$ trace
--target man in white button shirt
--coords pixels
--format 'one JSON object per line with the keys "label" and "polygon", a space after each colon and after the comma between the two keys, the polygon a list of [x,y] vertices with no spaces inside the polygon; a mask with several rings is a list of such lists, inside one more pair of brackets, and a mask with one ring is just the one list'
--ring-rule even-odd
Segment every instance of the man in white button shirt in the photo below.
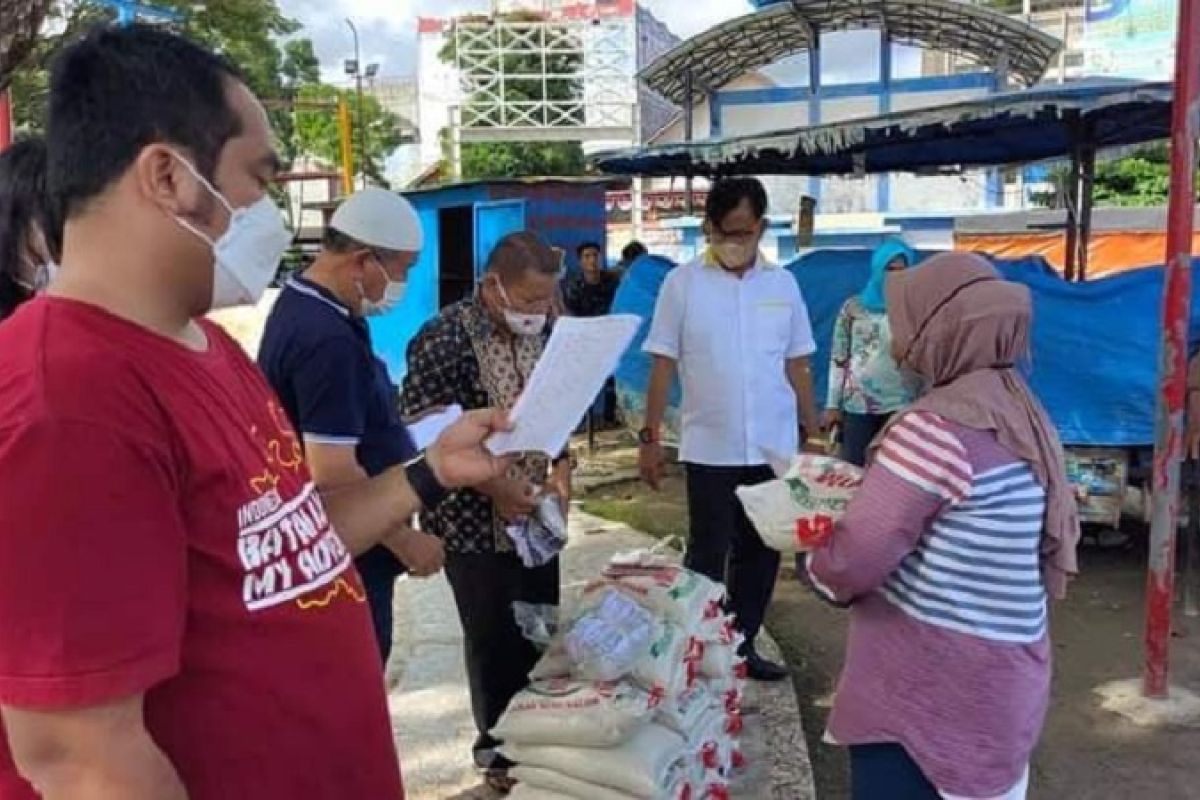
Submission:
{"label": "man in white button shirt", "polygon": [[767,196],[761,182],[752,178],[733,178],[715,182],[708,196],[704,229],[710,245],[698,259],[675,269],[664,282],[644,350],[654,358],[646,403],[646,427],[639,433],[641,476],[657,489],[665,466],[659,434],[673,377],[678,370],[683,390],[680,459],[686,465],[690,534],[685,565],[727,585],[731,607],[747,640],[744,649],[751,679],[782,680],[787,670],[760,657],[753,645],[772,595],[780,560],[778,553],[764,546],[735,497],[735,488],[773,479],[769,463],[773,454],[789,456],[800,450],[801,416],[806,430],[814,434],[819,426],[807,358],[816,350],[806,305],[791,273],[766,261],[758,251],[766,225]]}

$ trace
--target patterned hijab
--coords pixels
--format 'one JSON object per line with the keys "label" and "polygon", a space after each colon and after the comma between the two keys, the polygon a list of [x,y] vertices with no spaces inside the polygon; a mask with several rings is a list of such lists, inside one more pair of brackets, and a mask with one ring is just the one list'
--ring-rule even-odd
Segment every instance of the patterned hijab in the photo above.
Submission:
{"label": "patterned hijab", "polygon": [[1028,288],[1002,279],[992,265],[978,255],[954,252],[931,257],[918,269],[895,274],[887,283],[887,308],[894,344],[902,367],[908,366],[930,382],[933,388],[913,404],[912,409],[927,411],[970,428],[994,431],[1000,444],[1031,467],[1048,498],[1041,547],[1043,577],[1050,596],[1063,599],[1069,578],[1077,573],[1076,547],[1080,532],[1076,501],[1066,475],[1061,444],[1052,422],[1015,367],[1015,363],[1028,353],[1032,306]]}

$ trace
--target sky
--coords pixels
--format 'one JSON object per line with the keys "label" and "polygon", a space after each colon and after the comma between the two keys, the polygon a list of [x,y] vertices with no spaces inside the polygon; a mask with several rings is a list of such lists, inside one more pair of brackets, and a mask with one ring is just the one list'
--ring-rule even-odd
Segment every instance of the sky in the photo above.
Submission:
{"label": "sky", "polygon": [[[353,37],[345,19],[351,18],[358,29],[364,64],[379,63],[381,76],[410,76],[415,72],[416,40],[416,18],[422,16],[450,17],[465,13],[486,11],[490,6],[489,0],[278,0],[282,10],[306,26],[300,34],[313,40],[326,80],[335,83],[346,82],[341,70],[342,60],[353,57]],[[643,4],[678,35],[686,39],[720,22],[749,12],[752,6],[744,0],[643,0]],[[824,79],[828,82],[874,79],[875,58],[863,58],[863,34],[848,34],[826,44]],[[772,77],[785,83],[801,82],[804,68],[801,60],[772,71]],[[900,58],[897,72],[903,72],[905,58]]]}

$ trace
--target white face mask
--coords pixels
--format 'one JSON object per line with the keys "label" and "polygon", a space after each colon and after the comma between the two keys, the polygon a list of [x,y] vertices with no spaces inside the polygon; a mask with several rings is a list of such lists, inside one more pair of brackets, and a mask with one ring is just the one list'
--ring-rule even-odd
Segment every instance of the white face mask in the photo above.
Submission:
{"label": "white face mask", "polygon": [[546,314],[533,314],[521,313],[511,310],[511,302],[502,284],[497,280],[496,284],[503,300],[510,307],[503,311],[505,321],[511,332],[517,335],[534,335],[542,333],[546,326],[548,318]]}
{"label": "white face mask", "polygon": [[380,316],[385,315],[399,305],[403,298],[407,287],[407,281],[400,281],[392,280],[378,259],[373,258],[378,268],[383,271],[387,282],[382,298],[378,301],[372,301],[364,295],[362,302],[362,312],[364,316]]}
{"label": "white face mask", "polygon": [[292,235],[287,229],[278,208],[267,194],[248,207],[234,208],[191,163],[178,154],[173,154],[231,214],[228,228],[215,240],[186,220],[175,215],[176,222],[211,246],[214,258],[213,290],[211,309],[257,304],[277,273],[280,261],[292,241]]}

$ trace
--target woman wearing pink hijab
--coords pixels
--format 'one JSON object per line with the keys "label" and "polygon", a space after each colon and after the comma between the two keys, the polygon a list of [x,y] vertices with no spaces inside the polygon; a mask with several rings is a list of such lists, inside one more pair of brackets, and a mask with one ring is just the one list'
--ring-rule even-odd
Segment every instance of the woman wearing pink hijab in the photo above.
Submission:
{"label": "woman wearing pink hijab", "polygon": [[862,486],[828,545],[808,556],[807,571],[815,587],[833,601],[850,605],[851,620],[846,657],[826,738],[850,748],[854,800],[1019,800],[1027,795],[1030,757],[1043,725],[1049,697],[1051,665],[1046,601],[1062,597],[1075,564],[1078,521],[1056,431],[1013,365],[1027,353],[1032,309],[1027,288],[1004,280],[979,256],[948,252],[888,279],[887,304],[896,362],[932,387],[885,430],[875,449]]}

